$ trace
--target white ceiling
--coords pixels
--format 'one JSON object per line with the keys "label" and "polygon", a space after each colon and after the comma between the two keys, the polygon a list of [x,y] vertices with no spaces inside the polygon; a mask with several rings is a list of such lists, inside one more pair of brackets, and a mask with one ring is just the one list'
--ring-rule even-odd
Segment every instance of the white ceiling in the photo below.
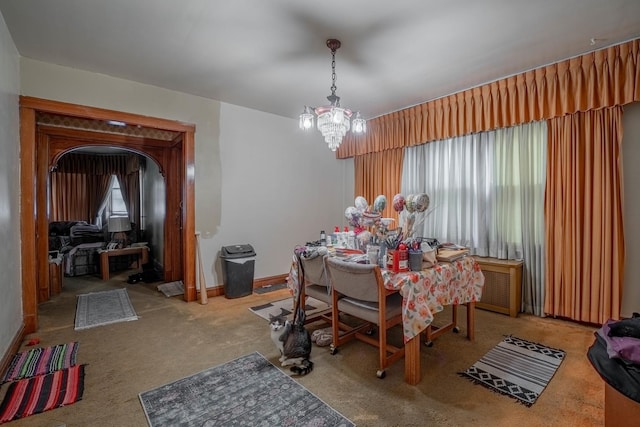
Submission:
{"label": "white ceiling", "polygon": [[337,93],[342,99],[342,106],[361,111],[368,118],[398,110],[487,82],[611,45],[640,37],[640,0],[634,0],[326,0],[320,1],[284,0],[0,0],[0,10],[21,56],[171,89],[288,117],[297,117],[304,105],[325,105],[331,82],[331,55],[325,43],[328,38],[338,38],[343,43],[336,56]]}

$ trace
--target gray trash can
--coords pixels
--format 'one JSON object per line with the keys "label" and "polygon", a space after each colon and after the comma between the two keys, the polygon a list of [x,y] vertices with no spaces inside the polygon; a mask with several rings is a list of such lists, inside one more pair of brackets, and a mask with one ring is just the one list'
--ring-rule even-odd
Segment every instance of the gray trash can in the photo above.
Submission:
{"label": "gray trash can", "polygon": [[256,254],[253,247],[248,244],[223,246],[221,253],[224,285],[224,293],[226,298],[236,298],[246,296],[251,294],[253,290],[253,285],[255,261]]}

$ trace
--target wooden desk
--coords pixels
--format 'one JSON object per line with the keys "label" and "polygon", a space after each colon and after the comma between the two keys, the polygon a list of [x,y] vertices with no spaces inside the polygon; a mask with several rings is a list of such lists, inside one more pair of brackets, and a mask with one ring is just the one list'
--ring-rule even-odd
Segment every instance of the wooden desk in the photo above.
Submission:
{"label": "wooden desk", "polygon": [[139,268],[148,262],[148,256],[149,248],[145,246],[142,247],[130,247],[119,249],[99,251],[100,257],[100,267],[102,280],[109,280],[109,258],[114,256],[131,255],[139,255],[137,268]]}

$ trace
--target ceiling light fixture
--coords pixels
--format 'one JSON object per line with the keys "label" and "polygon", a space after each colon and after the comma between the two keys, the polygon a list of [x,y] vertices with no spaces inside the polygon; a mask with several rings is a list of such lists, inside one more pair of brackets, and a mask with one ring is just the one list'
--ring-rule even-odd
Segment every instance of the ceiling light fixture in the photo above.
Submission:
{"label": "ceiling light fixture", "polygon": [[306,130],[311,129],[314,125],[315,116],[317,116],[317,128],[322,134],[330,149],[334,152],[338,148],[347,132],[352,128],[352,133],[362,133],[366,132],[366,121],[361,116],[359,112],[355,112],[355,117],[352,124],[351,119],[353,112],[349,109],[340,107],[340,97],[336,95],[336,88],[335,55],[337,49],[341,47],[341,42],[336,39],[329,39],[326,43],[331,51],[332,57],[332,77],[331,94],[327,98],[330,104],[325,106],[317,107],[313,107],[305,106],[303,112],[300,116],[299,125],[301,129]]}

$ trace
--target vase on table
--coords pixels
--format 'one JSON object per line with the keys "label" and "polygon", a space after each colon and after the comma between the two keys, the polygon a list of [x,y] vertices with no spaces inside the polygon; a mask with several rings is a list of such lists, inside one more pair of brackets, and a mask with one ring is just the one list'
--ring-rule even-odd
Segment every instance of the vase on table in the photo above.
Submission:
{"label": "vase on table", "polygon": [[366,248],[366,252],[369,263],[370,264],[378,264],[379,266],[379,258],[380,246],[376,245],[374,245],[369,244]]}
{"label": "vase on table", "polygon": [[379,247],[378,260],[378,265],[382,268],[386,268],[387,245],[383,242],[382,241]]}

